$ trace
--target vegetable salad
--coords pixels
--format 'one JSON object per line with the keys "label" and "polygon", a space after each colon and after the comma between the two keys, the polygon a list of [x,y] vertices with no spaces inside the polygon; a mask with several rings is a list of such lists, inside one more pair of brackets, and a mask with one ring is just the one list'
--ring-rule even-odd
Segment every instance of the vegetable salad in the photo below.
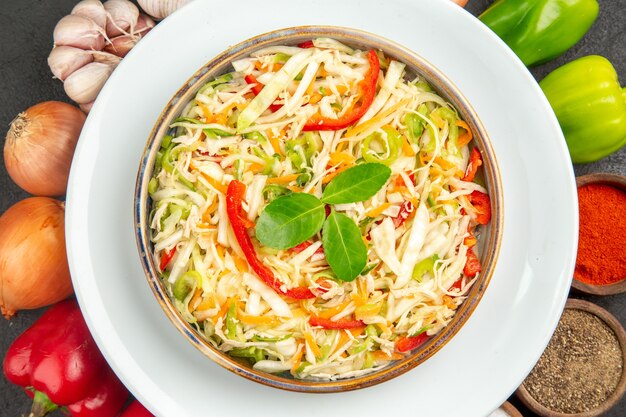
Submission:
{"label": "vegetable salad", "polygon": [[234,70],[204,85],[171,126],[170,135],[164,137],[148,189],[153,203],[149,221],[154,260],[178,310],[216,349],[250,362],[256,370],[292,375],[297,378],[330,380],[358,376],[375,371],[407,355],[449,324],[481,270],[476,244],[481,226],[490,222],[491,202],[481,180],[482,154],[473,144],[471,130],[454,109],[420,77],[409,74],[404,65],[375,50],[359,51],[330,38],[319,38],[294,46],[269,46],[232,63]]}

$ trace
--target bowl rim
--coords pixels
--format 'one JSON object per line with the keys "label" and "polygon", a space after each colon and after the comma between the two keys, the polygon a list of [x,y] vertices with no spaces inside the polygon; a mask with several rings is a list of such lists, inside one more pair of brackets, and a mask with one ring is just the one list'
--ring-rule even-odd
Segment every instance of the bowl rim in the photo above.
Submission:
{"label": "bowl rim", "polygon": [[549,409],[538,402],[525,387],[523,383],[518,387],[515,393],[521,402],[533,412],[541,416],[550,417],[597,417],[602,415],[615,406],[620,400],[626,391],[626,332],[617,318],[605,309],[594,303],[580,299],[569,298],[566,303],[564,310],[568,309],[584,311],[594,315],[604,322],[614,333],[621,347],[623,365],[622,370],[622,374],[614,392],[601,404],[595,408],[584,412],[576,413],[564,413]]}
{"label": "bowl rim", "polygon": [[[450,341],[471,316],[483,295],[493,275],[502,244],[504,213],[502,182],[495,154],[485,128],[467,99],[453,82],[432,64],[418,54],[391,40],[363,30],[339,26],[317,25],[308,25],[283,28],[264,33],[245,40],[227,49],[210,60],[194,73],[172,97],[159,115],[145,145],[136,179],[134,201],[134,222],[136,241],[144,274],[161,308],[180,333],[201,352],[222,367],[245,378],[265,385],[290,391],[309,393],[324,393],[341,392],[368,387],[389,380],[412,369],[432,356]],[[185,321],[171,301],[163,284],[160,279],[152,256],[147,224],[148,204],[148,183],[152,176],[157,151],[170,123],[204,83],[224,72],[235,59],[247,56],[253,51],[275,44],[295,45],[313,37],[329,37],[349,44],[383,50],[387,55],[404,63],[413,71],[426,79],[440,95],[452,103],[471,129],[482,153],[484,161],[486,184],[491,200],[492,216],[490,224],[485,226],[481,262],[484,267],[479,279],[475,282],[449,324],[441,331],[404,359],[393,362],[381,370],[358,377],[333,380],[307,380],[293,379],[255,370],[240,363],[214,347],[205,339],[197,334],[195,329]]]}
{"label": "bowl rim", "polygon": [[[626,276],[620,281],[606,285],[596,285],[583,282],[577,279],[574,271],[572,283],[572,287],[579,292],[586,294],[602,296],[618,294],[626,292]],[[626,192],[626,176],[612,173],[593,173],[580,176],[576,178],[577,190],[584,186],[592,184],[603,184],[612,186]]]}

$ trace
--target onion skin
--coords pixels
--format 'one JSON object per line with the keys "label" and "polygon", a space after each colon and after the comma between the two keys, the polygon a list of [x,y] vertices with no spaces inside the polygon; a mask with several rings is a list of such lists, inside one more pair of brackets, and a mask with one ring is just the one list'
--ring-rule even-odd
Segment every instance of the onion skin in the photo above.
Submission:
{"label": "onion skin", "polygon": [[49,101],[34,105],[17,116],[11,124],[7,134],[4,149],[4,160],[8,173],[15,183],[29,193],[41,196],[58,196],[65,195],[73,153],[83,125],[86,118],[85,114],[72,105],[55,101]]}
{"label": "onion skin", "polygon": [[64,221],[64,204],[60,201],[46,197],[31,197],[17,203],[7,210],[0,218],[0,305],[3,317],[9,319],[19,310],[40,308],[63,300],[73,293],[65,246]]}

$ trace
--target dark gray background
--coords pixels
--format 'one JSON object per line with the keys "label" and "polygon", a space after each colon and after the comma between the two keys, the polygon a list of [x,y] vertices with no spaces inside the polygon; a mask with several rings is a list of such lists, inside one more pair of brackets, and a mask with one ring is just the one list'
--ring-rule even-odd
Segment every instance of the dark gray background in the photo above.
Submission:
{"label": "dark gray background", "polygon": [[[49,100],[68,101],[59,81],[53,79],[46,62],[47,56],[52,46],[52,32],[57,21],[71,10],[78,0],[3,0],[0,10],[0,95],[0,126],[6,131],[11,120],[21,111],[38,102]],[[600,15],[588,34],[573,48],[560,58],[532,70],[533,75],[539,80],[553,69],[575,58],[592,54],[603,55],[613,63],[620,77],[622,84],[626,83],[626,0],[600,0]],[[4,377],[0,377],[0,417],[15,417],[28,413],[30,401],[20,389],[8,383]],[[0,355],[2,359],[11,342],[35,320],[44,310],[21,312],[9,322],[0,318]],[[626,174],[626,147],[620,151],[596,163],[575,167],[576,175],[592,172],[609,172]],[[6,173],[3,161],[0,161],[0,213],[28,195],[13,183]],[[588,297],[572,294],[575,298],[583,298],[603,306],[616,316],[622,324],[626,324],[626,294],[606,297]],[[476,15],[490,5],[492,0],[471,0],[466,9]],[[626,399],[622,399],[621,403],[605,415],[614,417],[626,415]],[[523,408],[513,397],[511,400],[526,417],[534,415]],[[52,416],[62,416],[58,411]]]}

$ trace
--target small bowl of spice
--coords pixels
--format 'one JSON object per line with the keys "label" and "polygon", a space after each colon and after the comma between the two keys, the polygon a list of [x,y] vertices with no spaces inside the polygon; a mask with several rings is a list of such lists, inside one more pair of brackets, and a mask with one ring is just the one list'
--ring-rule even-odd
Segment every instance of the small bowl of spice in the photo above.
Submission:
{"label": "small bowl of spice", "polygon": [[579,300],[569,299],[555,331],[546,349],[533,369],[516,392],[518,398],[533,412],[543,417],[593,417],[602,415],[615,405],[622,397],[626,388],[626,333],[617,319],[606,310],[590,302]]}
{"label": "small bowl of spice", "polygon": [[498,409],[494,410],[488,417],[523,417],[521,413],[510,403],[507,401],[501,405]]}
{"label": "small bowl of spice", "polygon": [[626,292],[626,221],[624,221],[624,213],[626,209],[626,177],[613,174],[599,173],[586,175],[577,178],[579,209],[579,235],[577,259],[572,286],[577,290],[587,294],[600,295],[608,295]]}

